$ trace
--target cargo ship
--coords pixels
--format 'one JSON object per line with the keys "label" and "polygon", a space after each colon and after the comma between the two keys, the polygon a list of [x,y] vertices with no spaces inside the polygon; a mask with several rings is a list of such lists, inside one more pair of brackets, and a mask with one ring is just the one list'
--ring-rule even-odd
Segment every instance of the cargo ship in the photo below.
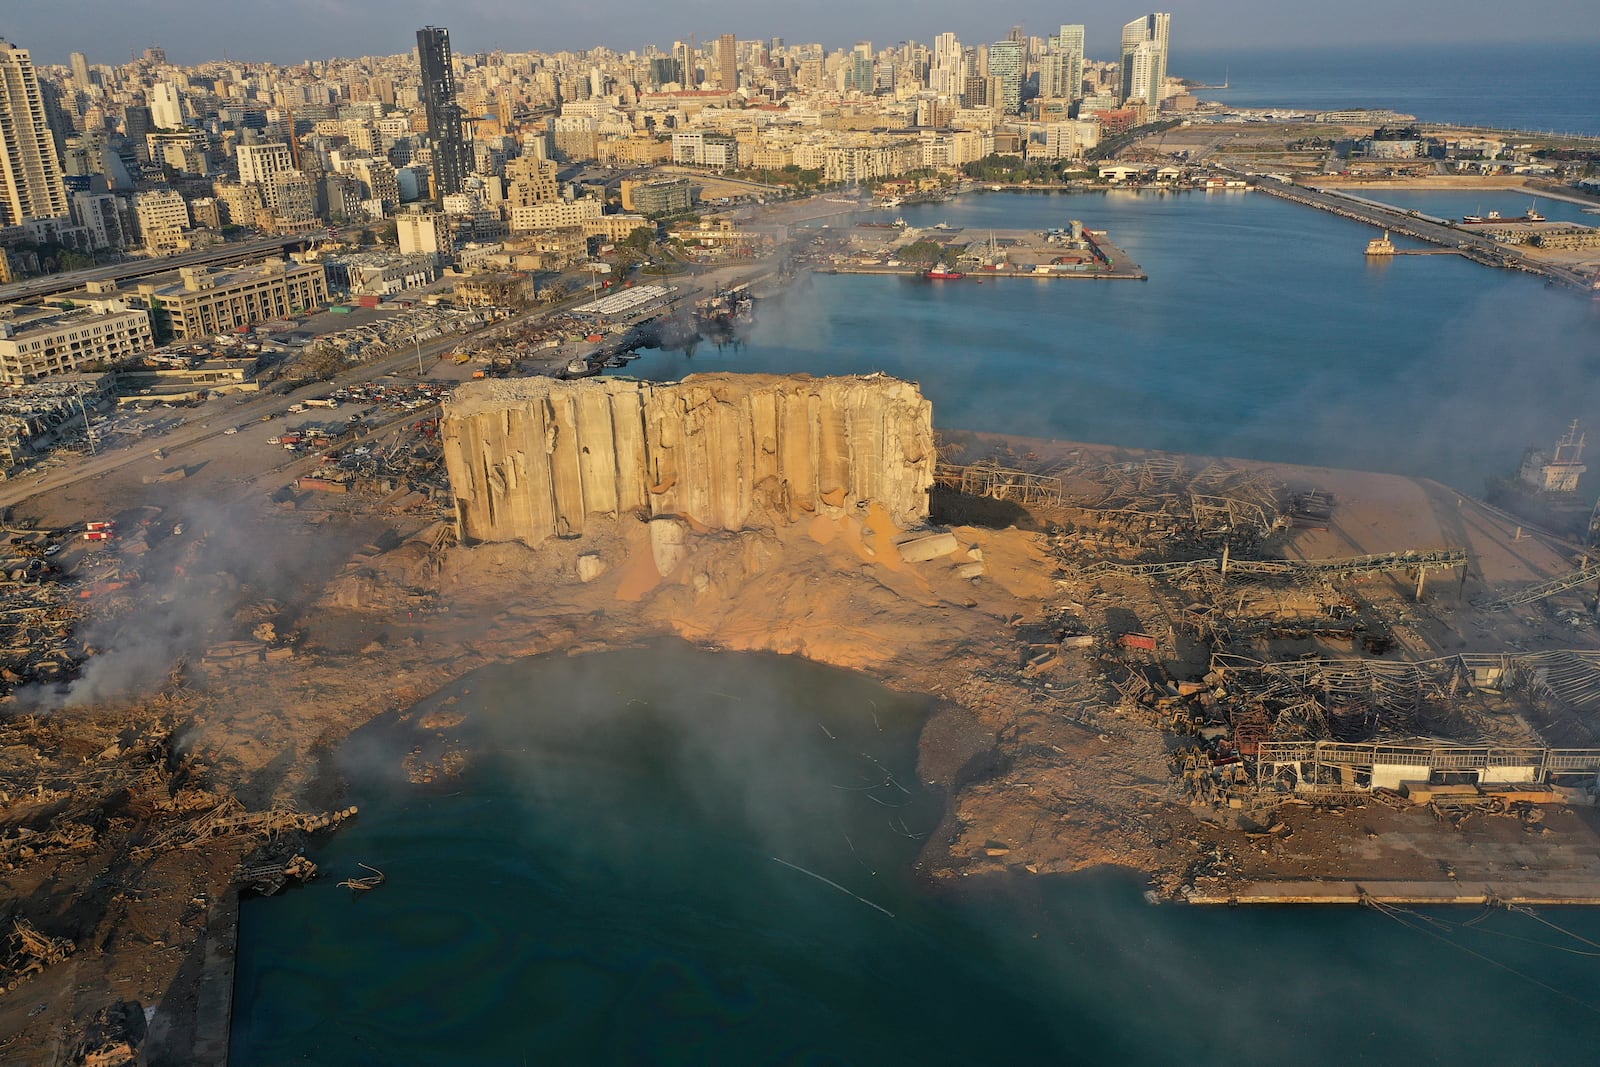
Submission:
{"label": "cargo ship", "polygon": [[958,280],[964,278],[964,272],[948,268],[944,263],[939,263],[924,273],[925,278],[931,280]]}
{"label": "cargo ship", "polygon": [[1484,215],[1467,215],[1462,217],[1462,223],[1468,225],[1478,225],[1504,223],[1508,224],[1531,223],[1546,221],[1545,217],[1531,206],[1523,215],[1514,217],[1504,217],[1497,211],[1491,211]]}

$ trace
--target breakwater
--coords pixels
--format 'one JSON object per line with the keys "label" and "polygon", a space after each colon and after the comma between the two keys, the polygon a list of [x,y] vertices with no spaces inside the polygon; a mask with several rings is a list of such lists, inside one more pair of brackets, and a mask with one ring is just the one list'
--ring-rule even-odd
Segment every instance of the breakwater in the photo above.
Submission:
{"label": "breakwater", "polygon": [[1573,270],[1531,258],[1519,249],[1505,245],[1489,237],[1464,231],[1454,226],[1430,221],[1418,213],[1394,208],[1345,193],[1308,188],[1263,177],[1258,179],[1257,190],[1266,194],[1456,251],[1461,255],[1485,265],[1541,276],[1556,284],[1584,291],[1593,290],[1595,281]]}

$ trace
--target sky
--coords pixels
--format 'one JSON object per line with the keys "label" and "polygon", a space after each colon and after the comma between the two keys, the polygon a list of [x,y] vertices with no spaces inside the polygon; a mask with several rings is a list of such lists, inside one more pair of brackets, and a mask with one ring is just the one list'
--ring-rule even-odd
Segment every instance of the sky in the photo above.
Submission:
{"label": "sky", "polygon": [[[1016,0],[994,7],[963,0],[930,0],[910,6],[879,0],[813,0],[798,4],[770,5],[741,0],[472,0],[101,0],[0,0],[0,36],[30,50],[37,64],[65,64],[70,51],[84,51],[91,64],[125,62],[133,52],[158,44],[175,63],[190,64],[223,58],[286,64],[338,56],[387,55],[415,50],[415,29],[430,24],[447,26],[456,53],[575,50],[602,45],[625,51],[695,35],[700,42],[729,31],[743,39],[781,37],[788,43],[818,41],[832,48],[867,39],[880,48],[908,38],[928,42],[945,30],[972,44],[1002,39],[1019,22],[1030,35],[1046,36],[1064,21],[1085,24],[1090,58],[1114,58],[1121,25],[1148,11],[1133,6]],[[1510,44],[1600,41],[1600,1],[1588,0],[1297,0],[1167,0],[1161,7],[1172,14],[1172,72],[1180,74],[1183,50],[1317,44]]]}

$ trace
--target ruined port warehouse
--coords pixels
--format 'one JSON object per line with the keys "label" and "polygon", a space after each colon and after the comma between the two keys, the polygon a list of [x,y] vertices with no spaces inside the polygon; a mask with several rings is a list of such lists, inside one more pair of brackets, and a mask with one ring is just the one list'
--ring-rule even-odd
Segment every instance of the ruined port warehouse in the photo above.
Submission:
{"label": "ruined port warehouse", "polygon": [[[466,382],[446,401],[438,429],[405,448],[366,449],[334,478],[303,480],[343,461],[318,454],[239,486],[228,469],[167,482],[148,458],[114,481],[29,501],[14,521],[11,587],[28,595],[7,618],[7,686],[83,677],[96,661],[75,627],[84,610],[35,573],[63,509],[109,508],[118,537],[72,544],[64,565],[98,576],[91,600],[100,619],[136,620],[174,592],[224,601],[203,649],[149,684],[155,695],[35,715],[12,704],[0,726],[6,781],[0,849],[14,930],[3,983],[82,987],[62,1001],[76,1018],[127,995],[167,1011],[162,1047],[191,1049],[210,1039],[227,1006],[177,976],[177,956],[126,948],[83,955],[123,928],[225,967],[238,894],[315,875],[314,837],[354,814],[336,804],[318,762],[348,732],[494,660],[675,636],[726,650],[774,650],[868,672],[900,689],[939,695],[921,744],[920,777],[947,791],[946,821],[924,846],[924,867],[936,881],[998,871],[1057,875],[1109,863],[1146,871],[1158,896],[1194,902],[1600,902],[1595,819],[1600,652],[1591,621],[1596,564],[1577,546],[1430,481],[934,431],[930,406],[913,384],[882,377],[697,375],[669,385],[610,378]],[[205,485],[296,558],[302,592],[263,599],[250,570],[263,561],[216,551],[224,534],[162,518]],[[448,780],[472,761],[436,723],[441,754],[407,759],[416,782]],[[67,892],[115,867],[131,888],[99,895]]]}

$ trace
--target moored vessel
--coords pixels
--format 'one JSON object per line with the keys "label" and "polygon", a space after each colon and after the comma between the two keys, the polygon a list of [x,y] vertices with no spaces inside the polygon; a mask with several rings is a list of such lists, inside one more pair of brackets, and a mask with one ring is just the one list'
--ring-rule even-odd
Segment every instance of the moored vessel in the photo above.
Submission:
{"label": "moored vessel", "polygon": [[1511,217],[1502,216],[1500,212],[1492,210],[1483,215],[1467,215],[1462,217],[1462,223],[1466,225],[1477,225],[1506,223],[1510,224],[1543,222],[1547,219],[1536,210],[1536,205],[1531,205],[1523,215]]}

